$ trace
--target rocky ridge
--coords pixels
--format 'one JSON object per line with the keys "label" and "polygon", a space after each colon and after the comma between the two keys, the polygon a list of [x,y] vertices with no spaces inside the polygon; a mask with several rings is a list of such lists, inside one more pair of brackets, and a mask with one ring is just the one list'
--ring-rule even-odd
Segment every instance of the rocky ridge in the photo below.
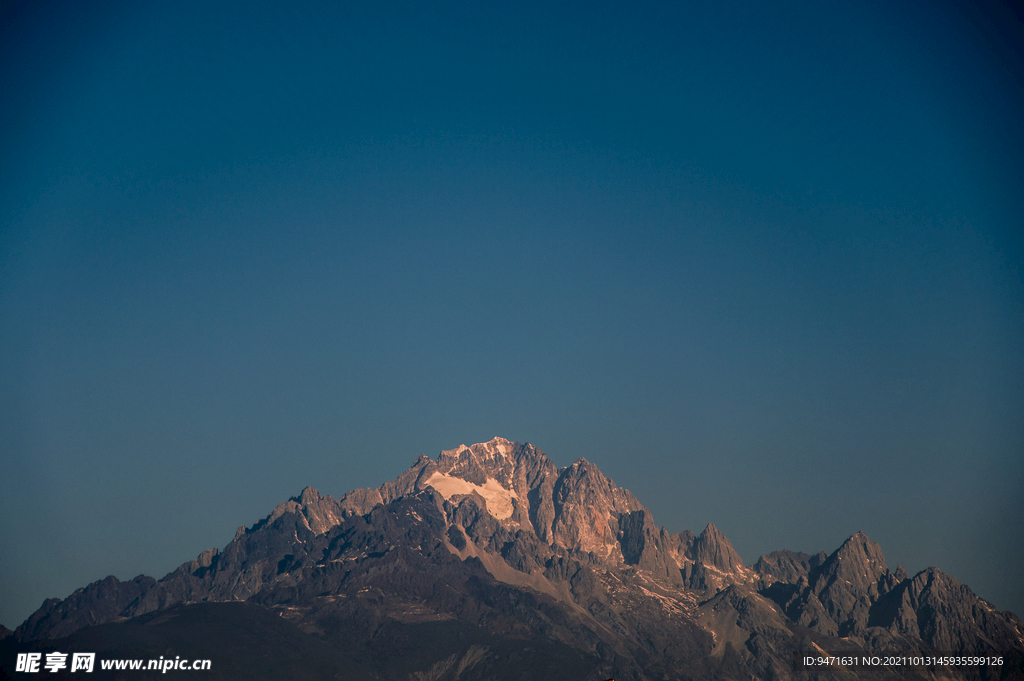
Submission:
{"label": "rocky ridge", "polygon": [[[396,627],[413,627],[424,636],[442,626],[468,626],[481,641],[472,665],[459,652],[436,679],[473,678],[487,668],[491,678],[506,678],[488,661],[503,640],[558,646],[556,653],[606,678],[799,678],[791,660],[795,651],[813,649],[915,650],[997,652],[1024,656],[1024,623],[1013,614],[999,611],[935,567],[911,577],[901,568],[891,573],[879,546],[859,531],[829,555],[776,551],[746,567],[725,535],[711,523],[698,535],[658,528],[649,510],[585,459],[560,469],[535,446],[497,439],[441,452],[436,460],[421,455],[400,477],[375,489],[356,489],[335,500],[309,487],[236,536],[223,550],[209,549],[161,579],[140,576],[126,583],[110,577],[80,589],[64,600],[50,599],[13,633],[19,643],[72,636],[85,628],[118,623],[193,604],[242,601],[274,611],[303,631],[338,646],[361,640],[365,652]],[[424,673],[440,663],[429,649],[418,662]],[[970,669],[948,678],[988,678]],[[371,665],[366,678],[388,674]]]}

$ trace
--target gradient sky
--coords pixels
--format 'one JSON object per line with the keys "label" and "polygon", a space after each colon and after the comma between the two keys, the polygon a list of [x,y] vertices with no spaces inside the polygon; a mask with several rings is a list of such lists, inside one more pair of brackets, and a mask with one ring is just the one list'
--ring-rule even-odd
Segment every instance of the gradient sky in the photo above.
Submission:
{"label": "gradient sky", "polygon": [[749,564],[770,550],[832,551],[859,529],[881,544],[891,568],[938,566],[1002,608],[1024,614],[1024,82],[1020,16],[996,2],[976,10],[949,3],[530,3],[216,3],[212,2],[4,2],[0,29],[0,622],[13,629],[42,603],[104,577],[162,576],[208,547],[219,547],[308,484],[332,496],[395,478],[419,455],[500,436],[535,443],[563,467],[583,455],[640,498],[671,531],[718,525]]}

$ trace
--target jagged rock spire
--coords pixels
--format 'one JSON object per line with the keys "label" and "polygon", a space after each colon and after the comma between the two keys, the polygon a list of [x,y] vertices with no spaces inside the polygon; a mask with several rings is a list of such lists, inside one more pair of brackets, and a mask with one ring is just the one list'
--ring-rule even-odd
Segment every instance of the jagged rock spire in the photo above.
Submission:
{"label": "jagged rock spire", "polygon": [[692,549],[695,562],[718,569],[724,572],[732,572],[743,566],[742,561],[729,540],[713,523],[709,523],[702,533],[696,539]]}

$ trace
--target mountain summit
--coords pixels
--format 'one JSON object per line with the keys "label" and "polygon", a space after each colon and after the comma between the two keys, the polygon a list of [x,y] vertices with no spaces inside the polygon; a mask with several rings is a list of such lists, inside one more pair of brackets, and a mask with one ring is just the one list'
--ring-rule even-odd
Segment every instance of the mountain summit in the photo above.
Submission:
{"label": "mountain summit", "polygon": [[[216,658],[220,648],[226,678],[325,678],[430,680],[539,678],[554,671],[567,678],[663,679],[667,678],[774,679],[810,678],[793,663],[798,651],[940,651],[1003,656],[1005,672],[1024,666],[1024,623],[1012,613],[1001,612],[934,567],[910,578],[901,568],[890,572],[880,547],[859,531],[830,555],[775,551],[748,568],[720,529],[711,523],[698,535],[658,528],[650,511],[585,458],[560,469],[536,446],[498,439],[442,451],[435,460],[421,455],[406,472],[376,488],[355,489],[334,500],[309,486],[251,526],[241,528],[223,550],[209,549],[159,580],[142,576],[125,583],[109,576],[61,600],[49,599],[2,644],[21,651],[55,640],[70,650],[84,645],[114,653],[139,649]],[[991,679],[990,668],[945,669],[943,679]],[[930,678],[921,669],[885,669],[890,678]],[[270,651],[285,661],[273,669],[256,665],[248,653],[265,660]],[[831,668],[829,678],[866,678],[862,670]]]}

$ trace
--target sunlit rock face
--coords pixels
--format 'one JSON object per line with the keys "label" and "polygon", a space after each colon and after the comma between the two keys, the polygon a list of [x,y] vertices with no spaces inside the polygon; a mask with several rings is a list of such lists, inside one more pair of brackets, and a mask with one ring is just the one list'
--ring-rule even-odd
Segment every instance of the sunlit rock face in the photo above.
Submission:
{"label": "sunlit rock face", "polygon": [[[442,451],[435,462],[424,456],[394,482],[383,485],[379,491],[382,501],[428,488],[434,489],[447,501],[457,506],[464,498],[473,497],[482,502],[486,511],[505,528],[532,533],[545,543],[594,555],[617,564],[645,562],[656,566],[664,573],[667,560],[653,556],[664,549],[650,513],[629,491],[618,487],[593,464],[583,458],[561,470],[538,448],[497,437],[491,441]],[[622,543],[624,539],[633,543],[628,558],[623,554]],[[637,521],[630,522],[622,518],[641,511]]]}
{"label": "sunlit rock face", "polygon": [[524,529],[532,528],[529,497],[531,489],[538,484],[538,475],[556,475],[555,466],[543,453],[529,445],[518,445],[499,436],[488,442],[442,451],[435,464],[436,469],[422,482],[421,487],[432,486],[448,500],[475,493],[485,500],[487,511],[498,520],[507,521],[506,525]]}
{"label": "sunlit rock face", "polygon": [[[99,635],[155,642],[155,656],[193,636],[199,649],[210,644],[199,632],[215,619],[219,631],[247,632],[260,622],[259,651],[319,650],[311,678],[388,678],[495,679],[541,678],[556,660],[576,678],[611,678],[647,681],[669,678],[798,679],[792,663],[794,651],[844,646],[869,650],[932,650],[1004,653],[1009,663],[1024,669],[1024,623],[1013,614],[999,611],[951,577],[932,567],[910,578],[902,567],[890,572],[880,547],[859,531],[829,555],[776,551],[746,567],[725,534],[710,522],[700,534],[658,528],[650,510],[584,458],[560,469],[535,446],[498,439],[442,451],[436,459],[421,455],[405,473],[379,487],[353,490],[335,499],[310,487],[275,507],[267,517],[239,531],[223,550],[208,549],[159,580],[142,576],[125,583],[109,576],[61,600],[50,599],[7,639],[11,646],[64,636],[64,647],[73,648],[79,631],[88,650]],[[277,678],[265,670],[245,667],[244,656],[232,662],[246,668],[245,678]],[[417,642],[396,658],[394,641]],[[943,678],[976,680],[970,673],[952,672]],[[919,678],[901,670],[894,678]],[[839,670],[833,678],[858,678]]]}
{"label": "sunlit rock face", "polygon": [[[428,476],[418,476],[417,488],[433,487],[448,501],[456,503],[463,497],[475,495],[484,500],[487,512],[507,527],[531,532],[546,543],[594,555],[617,564],[645,562],[665,574],[667,561],[654,555],[664,550],[651,513],[627,490],[618,487],[593,464],[582,458],[566,468],[558,469],[542,451],[529,444],[521,445],[499,437],[488,442],[442,451]],[[629,542],[628,556],[623,553],[623,541]],[[639,514],[633,521],[628,520],[635,513]]]}

